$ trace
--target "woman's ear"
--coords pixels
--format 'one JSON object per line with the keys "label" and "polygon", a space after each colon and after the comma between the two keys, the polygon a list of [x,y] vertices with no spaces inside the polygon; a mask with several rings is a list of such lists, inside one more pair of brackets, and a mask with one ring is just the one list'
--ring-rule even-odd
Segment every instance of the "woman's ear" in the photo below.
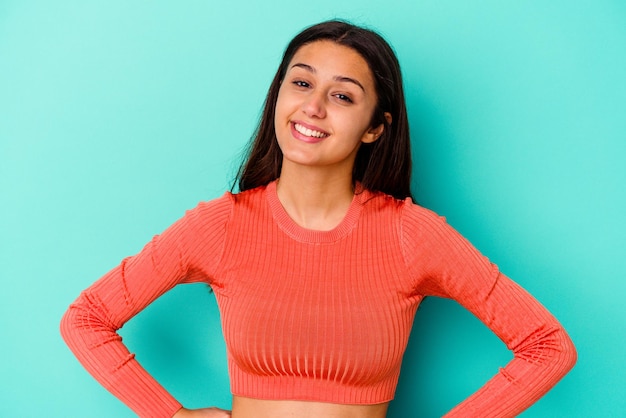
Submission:
{"label": "woman's ear", "polygon": [[[382,123],[375,127],[371,127],[366,133],[362,139],[362,143],[372,143],[376,141],[383,133],[386,126]],[[384,112],[384,116],[387,122],[387,125],[391,125],[392,121],[392,115],[388,112]]]}
{"label": "woman's ear", "polygon": [[384,112],[384,116],[386,120],[388,125],[391,125],[393,120],[391,114],[388,112]]}

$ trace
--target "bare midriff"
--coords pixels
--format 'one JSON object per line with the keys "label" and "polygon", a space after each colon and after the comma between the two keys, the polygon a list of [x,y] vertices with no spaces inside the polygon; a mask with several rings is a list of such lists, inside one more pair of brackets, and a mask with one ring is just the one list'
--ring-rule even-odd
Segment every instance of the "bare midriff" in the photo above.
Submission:
{"label": "bare midriff", "polygon": [[379,404],[369,405],[352,405],[305,401],[283,400],[264,400],[238,396],[234,396],[232,407],[232,418],[318,418],[322,417],[327,418],[385,418],[388,406],[388,402]]}

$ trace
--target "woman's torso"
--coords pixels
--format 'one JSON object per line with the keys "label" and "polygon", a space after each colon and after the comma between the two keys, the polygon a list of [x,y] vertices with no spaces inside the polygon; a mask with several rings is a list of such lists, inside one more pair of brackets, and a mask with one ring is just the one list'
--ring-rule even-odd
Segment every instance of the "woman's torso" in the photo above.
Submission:
{"label": "woman's torso", "polygon": [[[364,193],[356,198],[344,222],[333,231],[310,231],[297,226],[284,212],[277,198],[274,183],[266,188],[234,195],[220,263],[212,270],[204,269],[210,277],[222,318],[223,330],[228,352],[231,389],[234,394],[257,399],[305,399],[340,405],[362,405],[388,402],[393,396],[413,318],[421,297],[414,291],[415,285],[407,273],[399,237],[401,202],[383,196]],[[204,259],[206,251],[194,251]]]}

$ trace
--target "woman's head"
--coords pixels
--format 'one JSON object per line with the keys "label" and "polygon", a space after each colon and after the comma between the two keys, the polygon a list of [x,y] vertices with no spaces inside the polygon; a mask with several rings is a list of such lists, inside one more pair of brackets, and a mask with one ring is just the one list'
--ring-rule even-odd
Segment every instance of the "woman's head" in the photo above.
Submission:
{"label": "woman's head", "polygon": [[381,191],[399,198],[410,196],[411,155],[410,150],[409,131],[400,68],[393,50],[381,36],[372,31],[340,21],[328,21],[309,27],[293,38],[286,49],[280,65],[270,86],[258,127],[252,142],[250,152],[238,175],[239,186],[240,190],[245,190],[266,184],[279,177],[283,156],[276,139],[274,120],[276,112],[276,104],[281,86],[293,57],[304,46],[320,41],[328,41],[351,49],[360,55],[368,65],[373,78],[377,101],[372,114],[370,123],[372,127],[383,126],[383,132],[377,140],[370,143],[363,143],[358,149],[353,170],[353,181],[362,183],[363,187],[372,190]]}

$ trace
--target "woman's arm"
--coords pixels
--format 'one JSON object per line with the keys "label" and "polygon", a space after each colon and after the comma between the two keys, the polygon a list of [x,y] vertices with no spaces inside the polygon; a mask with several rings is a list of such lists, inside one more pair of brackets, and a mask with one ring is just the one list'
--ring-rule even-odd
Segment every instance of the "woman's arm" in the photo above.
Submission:
{"label": "woman's arm", "polygon": [[530,406],[548,391],[573,367],[576,360],[576,352],[573,343],[561,325],[542,305],[522,288],[500,273],[493,287],[488,293],[477,298],[470,296],[455,294],[451,296],[471,311],[497,334],[513,353],[514,358],[480,389],[452,410],[445,416],[450,417],[498,417],[515,416]]}
{"label": "woman's arm", "polygon": [[126,259],[87,289],[70,305],[61,322],[61,334],[69,347],[87,371],[91,374],[106,388],[140,416],[171,417],[182,407],[135,359],[124,344],[117,331],[127,321],[176,284],[205,281],[219,261],[224,240],[225,227],[231,208],[231,201],[225,197],[198,206],[146,245],[140,253]]}
{"label": "woman's arm", "polygon": [[416,282],[416,288],[420,293],[454,299],[473,313],[497,335],[514,354],[514,359],[503,368],[479,390],[448,413],[445,417],[503,417],[514,416],[530,406],[558,382],[573,366],[576,360],[576,353],[573,343],[559,322],[531,295],[505,276],[467,241],[441,218],[422,208],[412,205],[405,209],[403,221],[403,236],[405,247],[405,258]]}

